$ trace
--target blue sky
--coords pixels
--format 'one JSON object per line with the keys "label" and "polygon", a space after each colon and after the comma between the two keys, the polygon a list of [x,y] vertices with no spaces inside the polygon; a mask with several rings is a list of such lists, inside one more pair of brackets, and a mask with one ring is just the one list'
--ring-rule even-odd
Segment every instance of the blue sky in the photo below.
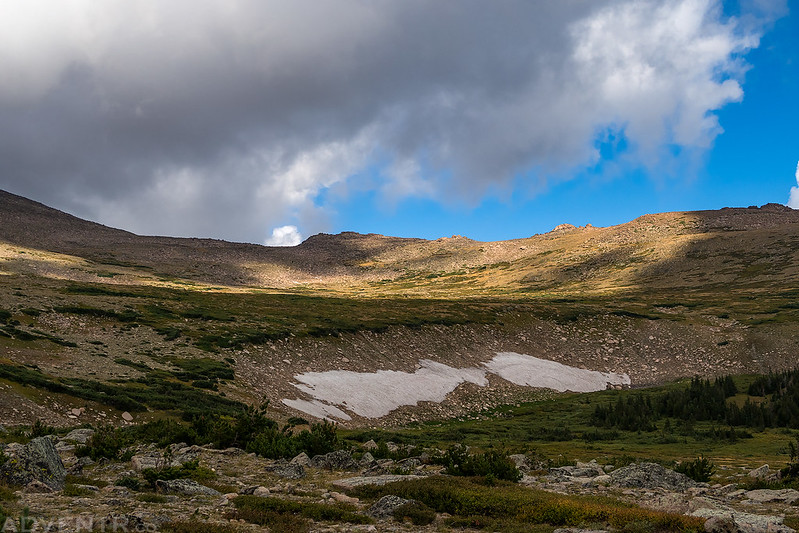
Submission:
{"label": "blue sky", "polygon": [[799,8],[794,0],[572,0],[565,2],[462,0],[205,0],[200,8],[192,0],[71,0],[0,2],[0,51],[0,120],[0,187],[88,219],[142,234],[202,237],[290,246],[315,233],[351,231],[433,239],[458,234],[481,240],[511,239],[544,232],[561,223],[602,226],[622,223],[647,213],[788,202],[798,158]]}
{"label": "blue sky", "polygon": [[[778,20],[764,33],[759,46],[744,55],[749,66],[742,83],[744,94],[742,102],[727,104],[717,112],[724,132],[716,137],[711,148],[695,161],[689,162],[680,175],[639,168],[607,176],[599,169],[579,173],[567,181],[551,184],[538,193],[525,192],[523,184],[506,197],[487,197],[476,206],[443,204],[434,200],[409,199],[390,209],[381,204],[373,190],[334,204],[339,214],[334,231],[351,231],[433,239],[458,234],[485,241],[519,238],[549,231],[558,224],[606,226],[623,223],[648,213],[744,207],[769,203],[787,203],[791,186],[797,186],[794,176],[799,158],[799,13],[794,11]],[[612,153],[602,159],[613,159]]]}

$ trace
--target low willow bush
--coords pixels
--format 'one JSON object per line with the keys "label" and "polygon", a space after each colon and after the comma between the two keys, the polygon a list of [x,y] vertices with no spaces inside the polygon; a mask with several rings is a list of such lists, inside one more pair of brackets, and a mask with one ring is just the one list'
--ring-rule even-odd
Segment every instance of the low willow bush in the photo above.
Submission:
{"label": "low willow bush", "polygon": [[265,406],[258,408],[243,406],[235,416],[213,414],[196,417],[188,424],[168,419],[164,419],[130,427],[116,429],[110,426],[100,426],[86,444],[76,448],[76,455],[90,457],[95,460],[102,458],[113,459],[122,459],[129,447],[138,442],[150,443],[154,442],[162,448],[175,443],[211,445],[217,448],[237,447],[264,457],[275,459],[283,458],[290,459],[303,452],[311,456],[329,453],[341,447],[338,435],[338,426],[326,421],[310,424],[309,428],[298,431],[295,425],[287,424],[281,428],[276,422],[265,415]]}
{"label": "low willow bush", "polygon": [[231,518],[241,519],[251,523],[267,526],[273,531],[300,532],[310,531],[310,525],[308,520],[334,522],[343,522],[353,524],[371,524],[375,521],[367,516],[357,513],[354,506],[339,503],[334,505],[309,502],[301,502],[269,497],[239,496],[233,500],[236,510],[231,514]]}
{"label": "low willow bush", "polygon": [[561,495],[522,487],[506,482],[498,482],[492,486],[478,483],[475,479],[433,476],[425,479],[396,482],[379,487],[370,486],[353,489],[350,493],[363,499],[376,499],[389,494],[419,501],[437,512],[452,514],[451,524],[472,523],[469,527],[484,528],[494,527],[498,522],[511,526],[543,524],[554,526],[577,527],[588,524],[603,524],[618,529],[630,528],[639,529],[644,523],[653,531],[672,531],[689,532],[702,530],[703,520],[693,517],[650,510],[603,497]]}
{"label": "low willow bush", "polygon": [[686,461],[678,465],[675,469],[676,472],[682,473],[694,480],[700,482],[707,482],[716,471],[715,464],[707,458],[701,456],[691,461]]}
{"label": "low willow bush", "polygon": [[506,453],[493,450],[478,454],[469,454],[465,446],[457,445],[448,450],[442,457],[436,459],[436,462],[446,467],[445,473],[455,476],[481,476],[493,480],[500,480],[516,482],[521,479],[522,475],[512,460],[508,458]]}

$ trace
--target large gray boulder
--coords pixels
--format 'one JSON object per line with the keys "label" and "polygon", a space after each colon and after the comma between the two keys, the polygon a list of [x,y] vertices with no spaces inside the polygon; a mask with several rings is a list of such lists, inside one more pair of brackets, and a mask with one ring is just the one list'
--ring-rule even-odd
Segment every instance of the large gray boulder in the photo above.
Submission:
{"label": "large gray boulder", "polygon": [[85,445],[91,437],[95,434],[95,430],[88,428],[81,428],[79,429],[75,429],[66,434],[61,440],[65,442],[78,444]]}
{"label": "large gray boulder", "polygon": [[378,519],[388,519],[392,518],[396,509],[404,505],[413,501],[399,497],[395,495],[385,495],[368,509],[367,513],[368,515]]}
{"label": "large gray boulder", "polygon": [[39,481],[56,491],[64,489],[66,470],[60,457],[51,439],[47,437],[37,437],[24,446],[8,446],[5,451],[7,459],[4,464],[0,465],[0,479],[11,485],[27,485],[34,480]]}
{"label": "large gray boulder", "polygon": [[338,450],[327,454],[314,456],[310,462],[311,466],[318,468],[336,471],[355,471],[359,469],[358,462],[353,459],[351,452],[344,450]]}
{"label": "large gray boulder", "polygon": [[656,463],[636,463],[613,471],[610,475],[611,479],[610,485],[625,488],[637,488],[650,489],[661,488],[675,492],[682,492],[691,487],[696,487],[697,483],[685,475],[666,468]]}
{"label": "large gray boulder", "polygon": [[282,478],[287,479],[298,480],[304,478],[306,474],[303,466],[298,463],[279,463],[267,468],[268,471]]}
{"label": "large gray boulder", "polygon": [[173,480],[156,480],[156,487],[158,491],[164,493],[190,496],[197,495],[220,496],[220,492],[200,484],[195,481],[187,479],[177,479]]}

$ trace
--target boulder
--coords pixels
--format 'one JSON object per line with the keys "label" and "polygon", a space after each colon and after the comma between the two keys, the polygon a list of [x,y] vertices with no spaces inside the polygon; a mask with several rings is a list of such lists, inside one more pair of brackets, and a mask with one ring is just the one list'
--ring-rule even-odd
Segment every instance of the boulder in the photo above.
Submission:
{"label": "boulder", "polygon": [[198,456],[198,452],[188,449],[180,449],[178,452],[167,459],[161,451],[152,451],[134,455],[131,459],[131,466],[134,471],[139,472],[148,469],[155,468],[155,469],[180,466],[188,462],[195,460]]}
{"label": "boulder", "polygon": [[365,452],[359,462],[359,465],[363,467],[369,467],[376,463],[376,461],[372,454],[369,452]]}
{"label": "boulder", "polygon": [[354,505],[360,502],[359,498],[349,496],[338,492],[330,492],[330,497],[336,501],[336,502]]}
{"label": "boulder", "polygon": [[758,503],[765,503],[778,501],[792,504],[798,500],[799,500],[799,491],[792,489],[771,490],[767,489],[759,489],[744,492],[744,496],[753,502]]}
{"label": "boulder", "polygon": [[305,452],[301,452],[301,453],[293,458],[290,462],[292,464],[297,464],[303,466],[311,466],[311,460],[309,456]]}
{"label": "boulder", "polygon": [[297,480],[305,477],[305,469],[301,464],[295,463],[283,463],[281,464],[277,464],[267,468],[268,471],[284,479],[292,479]]}
{"label": "boulder", "polygon": [[251,494],[258,497],[267,497],[271,495],[271,491],[268,488],[261,486],[255,488]]}
{"label": "boulder", "polygon": [[395,510],[403,505],[411,502],[412,500],[405,499],[394,495],[385,495],[368,509],[367,514],[377,519],[388,519],[392,518]]}
{"label": "boulder", "polygon": [[529,472],[533,469],[529,459],[525,454],[512,454],[507,457],[512,461],[521,472]]}
{"label": "boulder", "polygon": [[739,533],[739,529],[730,516],[715,516],[706,520],[704,524],[704,530],[708,533]]}
{"label": "boulder", "polygon": [[358,470],[359,466],[352,456],[351,453],[345,450],[338,450],[327,454],[314,456],[311,460],[311,466],[328,470],[345,471],[353,471]]}
{"label": "boulder", "polygon": [[691,513],[692,516],[710,519],[719,518],[722,520],[715,520],[709,525],[705,521],[705,528],[712,527],[730,527],[715,524],[722,524],[722,521],[731,522],[735,527],[734,531],[742,533],[795,533],[795,530],[783,524],[783,518],[778,516],[759,515],[735,511],[719,509],[710,509],[704,508]]}
{"label": "boulder", "polygon": [[8,446],[5,451],[8,458],[6,462],[0,466],[0,479],[12,485],[28,485],[31,481],[38,480],[54,490],[62,490],[65,484],[66,470],[60,457],[51,439],[46,437],[37,437],[24,446]]}
{"label": "boulder", "polygon": [[612,486],[624,488],[639,488],[650,489],[661,488],[675,492],[685,492],[688,488],[697,486],[696,482],[683,474],[668,469],[656,463],[636,463],[613,471],[610,475]]}
{"label": "boulder", "polygon": [[362,445],[362,448],[369,451],[373,451],[377,449],[378,445],[374,440],[370,440],[368,441]]}
{"label": "boulder", "polygon": [[71,431],[60,440],[65,442],[77,444],[85,445],[90,438],[95,434],[95,430],[88,428],[82,428],[80,429],[76,429]]}
{"label": "boulder", "polygon": [[157,490],[164,493],[191,496],[198,495],[221,496],[221,493],[212,488],[201,485],[195,481],[187,479],[176,479],[174,480],[156,480],[156,486]]}
{"label": "boulder", "polygon": [[752,470],[748,474],[748,476],[757,479],[765,479],[769,477],[770,471],[768,463],[761,466]]}

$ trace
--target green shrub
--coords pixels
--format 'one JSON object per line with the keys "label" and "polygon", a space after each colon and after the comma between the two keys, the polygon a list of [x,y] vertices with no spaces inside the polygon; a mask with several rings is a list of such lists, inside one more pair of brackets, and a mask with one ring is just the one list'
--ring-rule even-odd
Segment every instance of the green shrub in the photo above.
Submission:
{"label": "green shrub", "polygon": [[115,481],[113,485],[124,487],[136,491],[140,490],[141,486],[141,482],[138,478],[130,476],[123,476]]}
{"label": "green shrub", "polygon": [[576,527],[588,523],[601,523],[619,529],[636,522],[650,522],[656,530],[685,531],[701,530],[702,520],[697,518],[645,509],[604,497],[564,495],[526,488],[506,482],[499,482],[494,486],[481,485],[469,479],[433,476],[424,479],[396,482],[379,487],[375,486],[360,487],[349,492],[359,497],[376,499],[389,494],[419,501],[439,513],[448,513],[456,518],[472,520],[476,518],[488,528],[500,521],[518,525],[543,524],[558,526]]}
{"label": "green shrub", "polygon": [[691,461],[686,461],[682,463],[675,468],[675,471],[682,473],[694,480],[700,482],[705,482],[709,481],[711,476],[715,473],[716,469],[714,463],[703,456],[701,456]]}
{"label": "green shrub", "polygon": [[173,419],[161,419],[125,428],[122,431],[133,440],[140,442],[150,443],[154,443],[159,447],[163,448],[171,444],[181,443],[194,444],[197,442],[197,435],[194,429]]}
{"label": "green shrub", "polygon": [[481,476],[489,478],[515,482],[521,479],[522,475],[513,461],[508,458],[506,454],[492,450],[480,454],[470,455],[464,446],[456,445],[449,449],[442,458],[437,461],[445,466],[447,474],[455,476]]}
{"label": "green shrub", "polygon": [[276,427],[269,427],[256,434],[252,440],[246,445],[246,450],[268,458],[291,458],[303,452],[311,456],[325,454],[336,450],[338,446],[337,426],[325,420],[321,423],[312,424],[310,430],[304,430],[297,434],[292,434],[290,425],[280,429]]}
{"label": "green shrub", "polygon": [[32,533],[35,520],[29,516],[29,508],[25,507],[23,510],[16,523],[16,529],[17,533]]}
{"label": "green shrub", "polygon": [[301,502],[270,497],[240,496],[233,500],[236,510],[237,517],[257,524],[269,525],[252,519],[273,513],[280,515],[292,515],[319,521],[345,522],[355,524],[370,524],[374,521],[367,516],[357,513],[354,506],[339,503],[333,505],[308,502]]}
{"label": "green shrub", "polygon": [[[14,501],[17,499],[17,495],[15,493],[15,489],[7,485],[4,481],[0,480],[0,501]],[[2,524],[2,521],[0,521],[0,524]]]}
{"label": "green shrub", "polygon": [[149,468],[142,471],[142,476],[147,483],[151,488],[155,488],[157,480],[191,479],[199,482],[217,478],[216,475],[210,470],[199,465],[199,460],[193,460],[185,463],[179,466],[174,466],[162,468]]}
{"label": "green shrub", "polygon": [[45,436],[53,434],[57,431],[55,428],[46,424],[39,419],[37,419],[32,426],[29,435],[31,439]]}
{"label": "green shrub", "polygon": [[[235,524],[227,523],[217,523],[205,522],[197,520],[179,520],[166,523],[161,526],[161,530],[173,533],[238,533],[244,530],[242,527]],[[286,531],[283,529],[272,529],[275,531]]]}
{"label": "green shrub", "polygon": [[64,487],[62,494],[65,496],[74,497],[82,497],[95,495],[95,492],[90,489],[81,487],[71,483],[67,483]]}
{"label": "green shrub", "polygon": [[116,429],[108,424],[97,428],[95,432],[90,438],[85,445],[76,447],[75,452],[76,456],[81,457],[87,456],[95,460],[103,458],[114,460],[120,458],[120,453],[123,448],[131,444],[130,439],[128,439],[122,430]]}
{"label": "green shrub", "polygon": [[137,495],[136,499],[141,502],[150,503],[162,504],[168,502],[168,498],[164,495],[153,493],[145,493]]}
{"label": "green shrub", "polygon": [[393,515],[396,520],[403,522],[407,519],[414,525],[418,526],[431,524],[436,519],[436,513],[423,503],[416,501],[411,501],[400,506],[395,509]]}

